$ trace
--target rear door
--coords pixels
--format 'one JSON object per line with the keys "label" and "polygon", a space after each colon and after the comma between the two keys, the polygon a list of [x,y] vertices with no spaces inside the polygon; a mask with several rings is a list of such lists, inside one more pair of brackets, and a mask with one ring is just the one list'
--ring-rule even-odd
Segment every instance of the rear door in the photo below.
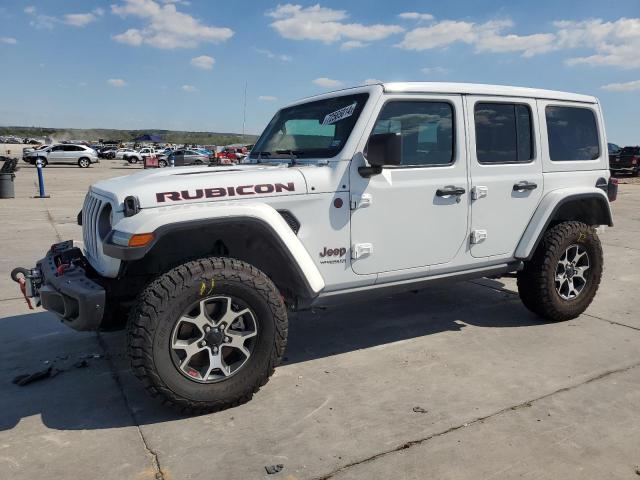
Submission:
{"label": "rear door", "polygon": [[466,100],[469,131],[470,169],[471,183],[471,254],[475,257],[500,256],[513,253],[522,234],[541,199],[543,188],[542,162],[540,152],[540,139],[536,99],[498,97],[468,96]]}

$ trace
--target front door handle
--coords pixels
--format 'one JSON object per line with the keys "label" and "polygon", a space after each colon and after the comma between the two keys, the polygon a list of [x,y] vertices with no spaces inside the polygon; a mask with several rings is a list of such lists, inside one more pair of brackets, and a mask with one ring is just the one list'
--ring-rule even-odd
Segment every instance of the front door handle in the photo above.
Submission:
{"label": "front door handle", "polygon": [[537,184],[533,182],[523,181],[522,181],[513,185],[513,191],[518,192],[531,191],[536,189],[537,188]]}
{"label": "front door handle", "polygon": [[456,196],[460,196],[466,193],[465,189],[461,187],[451,186],[446,186],[436,190],[436,196],[443,197],[455,195]]}

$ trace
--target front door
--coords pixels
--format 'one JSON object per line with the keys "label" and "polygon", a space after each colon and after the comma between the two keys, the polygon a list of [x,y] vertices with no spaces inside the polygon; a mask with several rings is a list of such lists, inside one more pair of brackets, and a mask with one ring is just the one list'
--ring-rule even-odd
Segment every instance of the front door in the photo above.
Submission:
{"label": "front door", "polygon": [[468,96],[466,100],[469,130],[470,169],[472,186],[471,227],[471,254],[476,257],[512,255],[539,202],[543,191],[542,163],[540,152],[540,132],[535,99],[496,97]]}
{"label": "front door", "polygon": [[64,145],[58,145],[53,147],[52,147],[47,157],[47,163],[63,163],[65,160],[65,154]]}
{"label": "front door", "polygon": [[357,275],[416,269],[423,272],[426,266],[450,262],[463,247],[467,236],[469,200],[462,100],[460,95],[408,96],[387,96],[376,121],[370,128],[370,134],[395,133],[401,135],[402,153],[399,165],[385,166],[380,174],[365,178],[359,174],[354,161],[351,170],[352,213],[351,218],[352,252],[352,268]]}

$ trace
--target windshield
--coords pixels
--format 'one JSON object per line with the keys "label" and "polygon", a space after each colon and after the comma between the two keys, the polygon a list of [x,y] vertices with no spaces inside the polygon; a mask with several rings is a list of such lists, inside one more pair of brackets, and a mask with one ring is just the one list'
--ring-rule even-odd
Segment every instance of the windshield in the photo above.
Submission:
{"label": "windshield", "polygon": [[330,98],[298,105],[280,110],[273,118],[252,150],[249,157],[266,161],[276,158],[328,158],[336,156],[342,149],[350,134],[368,98],[368,93],[357,94]]}

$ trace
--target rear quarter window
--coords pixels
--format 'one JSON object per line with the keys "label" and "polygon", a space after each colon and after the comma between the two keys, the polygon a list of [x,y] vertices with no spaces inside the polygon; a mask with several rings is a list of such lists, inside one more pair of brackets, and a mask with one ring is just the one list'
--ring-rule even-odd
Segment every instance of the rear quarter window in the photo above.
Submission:
{"label": "rear quarter window", "polygon": [[555,161],[567,161],[594,160],[599,158],[600,154],[599,138],[596,118],[592,109],[580,107],[558,106],[547,106],[545,110],[550,160]]}

